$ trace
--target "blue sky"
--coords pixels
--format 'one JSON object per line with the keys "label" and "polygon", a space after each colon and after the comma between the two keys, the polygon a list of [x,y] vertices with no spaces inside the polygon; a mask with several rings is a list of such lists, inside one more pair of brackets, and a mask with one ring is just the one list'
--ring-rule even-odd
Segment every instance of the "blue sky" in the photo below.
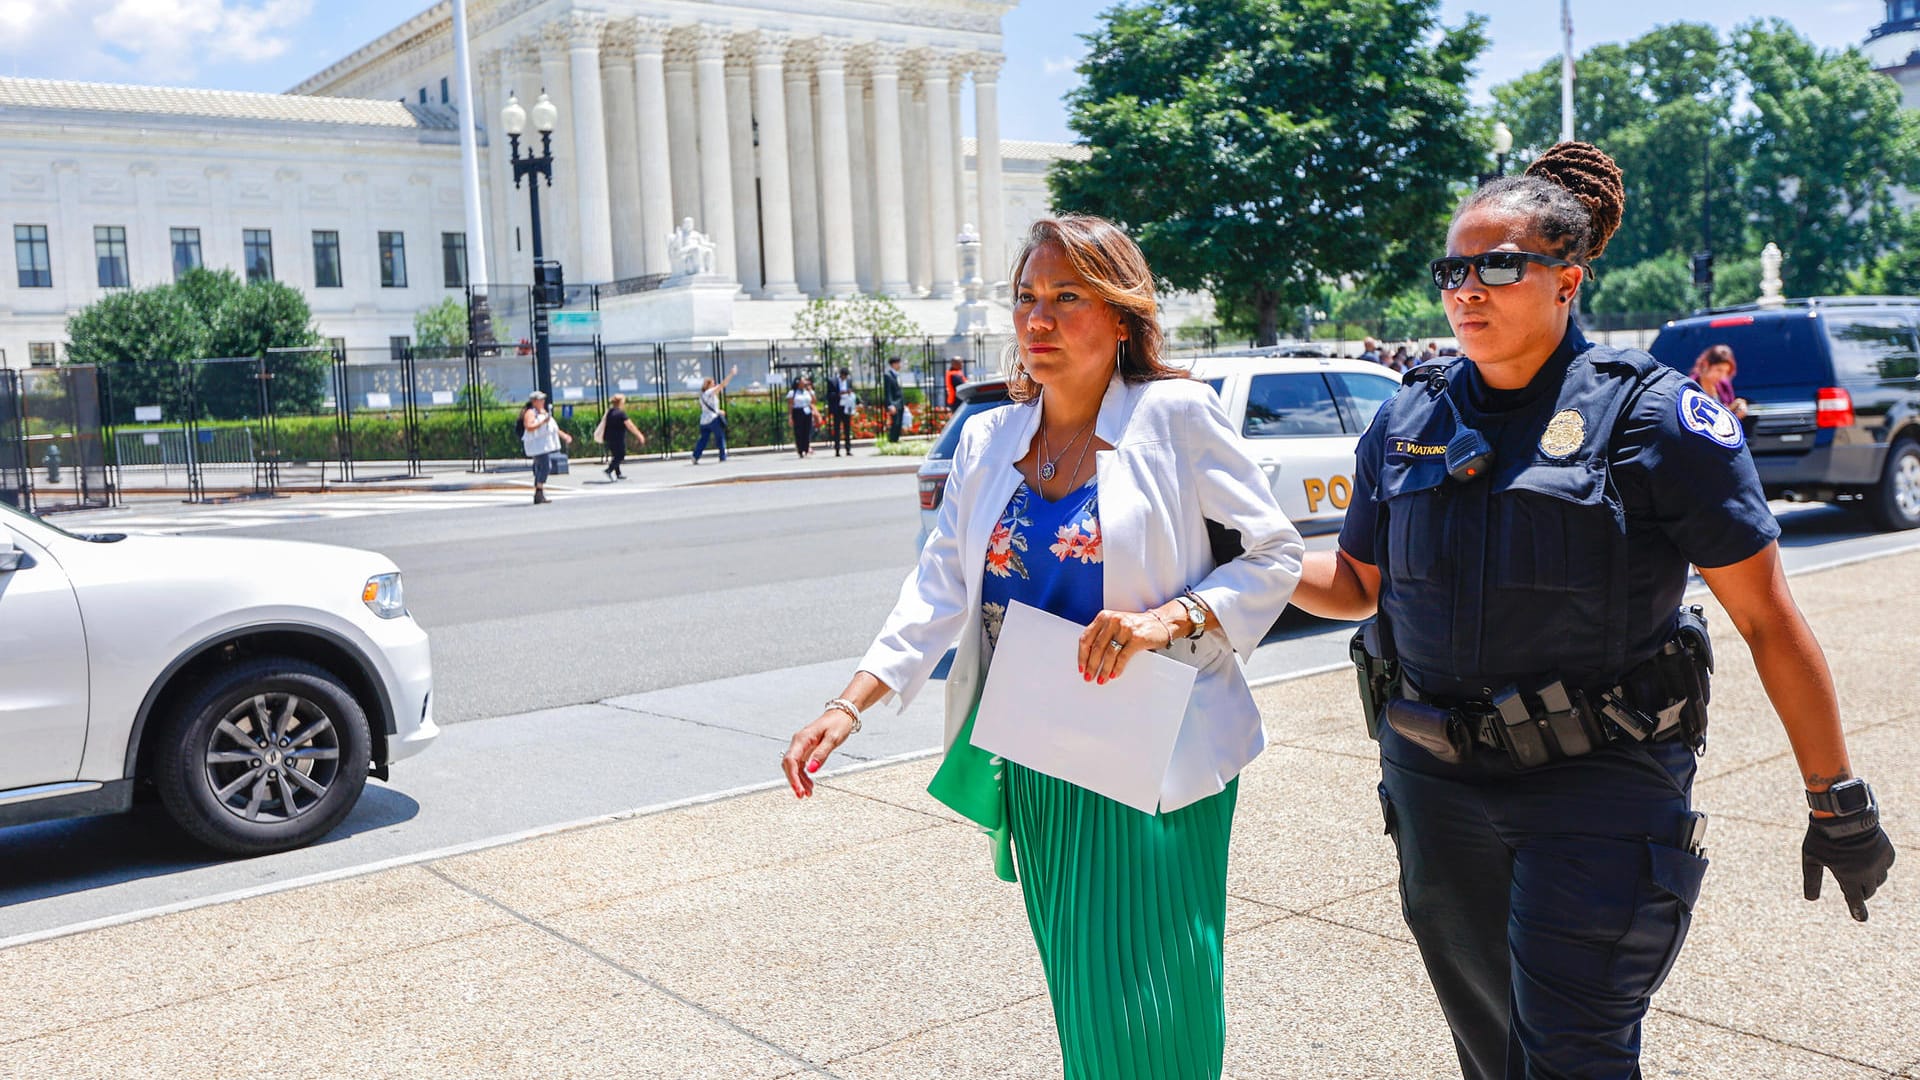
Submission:
{"label": "blue sky", "polygon": [[[182,85],[279,92],[344,56],[429,5],[423,0],[79,0],[0,0],[0,73],[18,76]],[[1074,68],[1085,47],[1079,36],[1090,31],[1112,0],[1024,0],[1003,22],[1007,60],[1002,83],[1002,136],[1011,139],[1070,140],[1061,97],[1079,81]],[[1559,49],[1558,5],[1550,0],[1441,0],[1442,21],[1457,26],[1470,11],[1488,15],[1491,44],[1472,89],[1477,100],[1485,100],[1487,87],[1535,67]],[[1858,43],[1885,16],[1882,0],[1690,0],[1683,8],[1686,19],[1711,22],[1724,31],[1753,16],[1783,17],[1820,44],[1836,48]],[[1574,0],[1576,48],[1631,38],[1675,16],[1674,0]]]}

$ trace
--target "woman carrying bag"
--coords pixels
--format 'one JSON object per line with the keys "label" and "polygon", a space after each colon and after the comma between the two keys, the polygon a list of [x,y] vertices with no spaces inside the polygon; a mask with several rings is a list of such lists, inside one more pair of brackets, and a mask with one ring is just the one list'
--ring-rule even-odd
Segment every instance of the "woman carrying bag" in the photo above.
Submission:
{"label": "woman carrying bag", "polygon": [[572,442],[572,436],[560,429],[547,405],[547,394],[536,389],[530,395],[521,417],[523,451],[531,461],[535,482],[533,504],[550,503],[544,492],[545,482],[553,472],[567,472],[567,462],[563,446]]}
{"label": "woman carrying bag", "polygon": [[[1213,1080],[1221,1074],[1224,1043],[1223,964],[1227,851],[1240,770],[1265,747],[1260,716],[1234,654],[1251,652],[1284,608],[1299,574],[1303,545],[1259,468],[1241,451],[1215,394],[1162,361],[1153,274],[1133,240],[1103,218],[1070,215],[1036,221],[1014,268],[1017,347],[1009,391],[1020,405],[983,414],[963,430],[935,528],[887,621],[845,691],[793,737],[781,765],[797,798],[813,794],[813,774],[860,726],[860,712],[890,697],[911,701],[951,644],[958,650],[946,682],[946,757],[930,791],[991,834],[998,876],[1019,882],[1048,983],[1067,1077],[1073,1080]],[[1005,612],[1015,600],[1081,624],[1076,673],[1121,700],[1130,660],[1150,649],[1199,668],[1153,814],[1143,812],[1069,782],[991,757],[970,743],[975,712]],[[1217,566],[1209,542],[1209,520],[1240,534],[1241,554]]]}

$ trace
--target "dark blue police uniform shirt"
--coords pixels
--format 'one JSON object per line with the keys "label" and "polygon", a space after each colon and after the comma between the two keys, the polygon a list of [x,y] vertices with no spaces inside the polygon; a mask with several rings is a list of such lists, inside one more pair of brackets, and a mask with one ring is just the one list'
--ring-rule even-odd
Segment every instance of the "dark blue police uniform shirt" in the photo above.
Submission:
{"label": "dark blue police uniform shirt", "polygon": [[[1779,525],[1766,503],[1744,436],[1702,431],[1701,411],[1696,411],[1691,427],[1680,410],[1700,388],[1677,372],[1665,369],[1640,391],[1618,423],[1607,456],[1611,480],[1627,518],[1629,655],[1636,659],[1652,654],[1668,637],[1685,590],[1689,564],[1710,568],[1731,565],[1752,556],[1779,537]],[[1557,391],[1569,360],[1594,346],[1572,325],[1554,355],[1527,387],[1505,392],[1486,386],[1474,365],[1466,364],[1469,375],[1450,389],[1466,423],[1488,433],[1508,414]],[[1357,444],[1354,491],[1339,538],[1340,547],[1354,559],[1377,566],[1383,561],[1376,549],[1379,480],[1385,453],[1384,408]],[[1426,393],[1425,385],[1417,382],[1399,393]]]}

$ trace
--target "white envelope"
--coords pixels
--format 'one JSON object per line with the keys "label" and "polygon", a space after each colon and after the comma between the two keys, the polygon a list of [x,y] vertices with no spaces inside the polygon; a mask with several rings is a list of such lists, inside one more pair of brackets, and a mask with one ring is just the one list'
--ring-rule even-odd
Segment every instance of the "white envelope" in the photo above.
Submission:
{"label": "white envelope", "polygon": [[1077,667],[1078,639],[1086,627],[1016,601],[1006,611],[970,738],[973,745],[1028,768],[1070,782],[1150,814],[1157,811],[1161,789],[1197,674],[1193,667],[1154,652],[1133,655],[1123,675],[1102,685],[1084,680]]}

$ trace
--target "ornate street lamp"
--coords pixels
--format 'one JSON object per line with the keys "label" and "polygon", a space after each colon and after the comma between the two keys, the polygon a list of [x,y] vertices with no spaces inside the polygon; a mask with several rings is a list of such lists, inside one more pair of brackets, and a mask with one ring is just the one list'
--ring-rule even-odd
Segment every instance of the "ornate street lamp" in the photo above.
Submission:
{"label": "ornate street lamp", "polygon": [[1497,166],[1495,177],[1503,177],[1507,158],[1513,144],[1513,133],[1503,121],[1496,121],[1492,134],[1492,146],[1496,159]]}
{"label": "ornate street lamp", "polygon": [[553,401],[548,309],[563,304],[563,281],[559,264],[544,259],[538,193],[542,177],[551,188],[553,171],[551,135],[557,120],[557,111],[543,88],[530,116],[541,140],[540,154],[534,154],[530,146],[523,156],[520,147],[520,136],[525,129],[528,114],[511,92],[501,115],[502,125],[509,138],[515,186],[519,187],[523,177],[534,177],[529,184],[532,252],[535,270],[535,284],[533,292],[535,349],[538,387]]}

